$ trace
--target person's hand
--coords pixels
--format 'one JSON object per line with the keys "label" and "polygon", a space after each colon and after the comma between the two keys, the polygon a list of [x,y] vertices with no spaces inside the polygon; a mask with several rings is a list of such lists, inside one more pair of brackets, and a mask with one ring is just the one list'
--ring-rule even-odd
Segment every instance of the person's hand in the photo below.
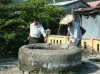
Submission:
{"label": "person's hand", "polygon": [[72,46],[75,46],[75,42],[74,43],[73,41]]}
{"label": "person's hand", "polygon": [[70,38],[69,37],[68,35],[67,38],[68,42]]}
{"label": "person's hand", "polygon": [[71,45],[67,48],[72,48],[74,46],[72,45]]}
{"label": "person's hand", "polygon": [[30,38],[31,37],[26,38],[29,40]]}
{"label": "person's hand", "polygon": [[44,40],[45,43],[47,43],[47,37],[45,37]]}
{"label": "person's hand", "polygon": [[72,45],[69,45],[68,48],[71,48],[76,45],[75,44],[73,41]]}
{"label": "person's hand", "polygon": [[58,35],[61,35],[59,32]]}

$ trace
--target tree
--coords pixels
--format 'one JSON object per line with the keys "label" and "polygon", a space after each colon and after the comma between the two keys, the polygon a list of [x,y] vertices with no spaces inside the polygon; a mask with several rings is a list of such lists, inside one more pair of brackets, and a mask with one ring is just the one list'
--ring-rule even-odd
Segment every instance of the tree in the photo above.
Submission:
{"label": "tree", "polygon": [[36,17],[40,18],[40,22],[41,24],[45,24],[46,27],[51,29],[54,30],[57,26],[58,28],[58,23],[56,19],[57,16],[58,18],[58,16],[63,14],[63,9],[55,6],[50,5],[46,5],[48,4],[44,1],[42,0],[31,0],[29,1],[20,3],[22,4],[14,5],[0,5],[0,52],[3,53],[3,52],[6,53],[10,52],[14,53],[18,53],[18,51],[19,47],[25,44],[26,44],[27,39],[29,32],[29,25],[32,21],[33,17],[38,16]]}
{"label": "tree", "polygon": [[0,0],[0,4],[4,4],[5,5],[9,4],[13,2],[13,0]]}

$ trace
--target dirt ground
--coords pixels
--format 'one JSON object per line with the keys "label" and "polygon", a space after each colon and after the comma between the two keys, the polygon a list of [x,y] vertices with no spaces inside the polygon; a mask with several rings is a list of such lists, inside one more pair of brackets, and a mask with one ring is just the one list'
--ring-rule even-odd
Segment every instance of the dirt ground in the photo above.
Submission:
{"label": "dirt ground", "polygon": [[[94,55],[87,53],[83,53],[82,60],[84,62],[82,67],[80,71],[78,73],[74,73],[75,74],[100,74],[100,62],[94,62],[93,60],[91,61],[88,59],[94,59],[96,56],[96,58],[100,58],[100,55]],[[20,74],[17,66],[17,61],[18,61],[17,57],[12,56],[8,57],[10,56],[6,57],[0,57],[0,74]],[[73,73],[72,73],[72,74],[73,74]]]}
{"label": "dirt ground", "polygon": [[17,67],[17,61],[18,61],[17,57],[9,56],[4,57],[6,56],[2,57],[0,57],[0,74],[19,74],[19,71]]}

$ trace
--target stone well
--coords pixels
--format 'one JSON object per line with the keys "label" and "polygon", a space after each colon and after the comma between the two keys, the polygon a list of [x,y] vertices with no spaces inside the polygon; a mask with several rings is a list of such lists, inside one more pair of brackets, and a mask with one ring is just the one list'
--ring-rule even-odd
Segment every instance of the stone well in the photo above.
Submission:
{"label": "stone well", "polygon": [[63,71],[67,71],[67,68],[70,67],[74,67],[81,64],[81,52],[79,48],[75,47],[73,47],[69,49],[68,50],[67,45],[57,44],[46,44],[42,43],[40,44],[36,44],[26,45],[22,46],[19,50],[18,57],[19,61],[18,66],[20,71],[24,74],[63,74]]}

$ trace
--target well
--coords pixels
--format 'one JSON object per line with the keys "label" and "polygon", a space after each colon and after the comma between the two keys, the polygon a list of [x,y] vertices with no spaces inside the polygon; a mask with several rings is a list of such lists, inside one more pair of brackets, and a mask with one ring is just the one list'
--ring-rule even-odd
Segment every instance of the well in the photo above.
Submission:
{"label": "well", "polygon": [[39,44],[34,44],[26,45],[22,46],[19,50],[18,59],[19,57],[19,65],[18,63],[20,71],[24,74],[64,74],[62,73],[67,74],[65,73],[64,72],[65,70],[66,72],[69,67],[74,67],[81,64],[81,52],[79,48],[75,47],[73,47],[69,49],[68,50],[67,45],[57,44],[46,44],[43,43]]}

